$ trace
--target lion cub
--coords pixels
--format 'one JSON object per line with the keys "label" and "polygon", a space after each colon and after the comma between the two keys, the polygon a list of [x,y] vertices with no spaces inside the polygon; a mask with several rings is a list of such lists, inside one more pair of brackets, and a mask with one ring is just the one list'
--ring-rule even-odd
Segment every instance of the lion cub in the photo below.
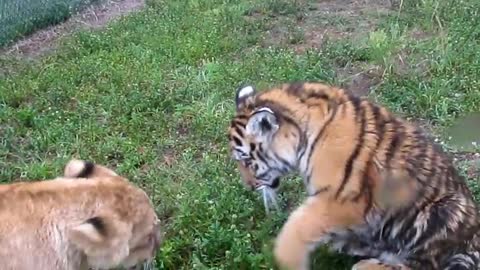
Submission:
{"label": "lion cub", "polygon": [[0,185],[0,265],[2,270],[86,270],[90,268],[107,269],[119,266],[134,267],[144,262],[153,260],[154,256],[160,245],[160,224],[151,202],[146,193],[112,171],[103,166],[80,160],[71,160],[65,167],[64,176],[51,180],[35,182],[25,182]]}

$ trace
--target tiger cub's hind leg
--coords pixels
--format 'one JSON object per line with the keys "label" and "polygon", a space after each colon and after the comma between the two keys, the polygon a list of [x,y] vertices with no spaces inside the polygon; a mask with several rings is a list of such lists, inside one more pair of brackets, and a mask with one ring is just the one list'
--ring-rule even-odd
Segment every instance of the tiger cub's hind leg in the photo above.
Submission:
{"label": "tiger cub's hind leg", "polygon": [[357,202],[344,202],[342,203],[317,196],[313,196],[308,198],[303,204],[292,213],[281,230],[275,242],[274,253],[275,259],[280,269],[291,270],[304,270],[309,269],[309,254],[315,248],[317,244],[322,242],[322,237],[327,236],[328,232],[337,229],[345,228],[353,225],[357,225],[363,223],[363,216],[364,204]]}
{"label": "tiger cub's hind leg", "polygon": [[357,262],[352,268],[352,270],[410,270],[410,268],[404,265],[392,265],[384,264],[380,261],[376,259],[368,259]]}

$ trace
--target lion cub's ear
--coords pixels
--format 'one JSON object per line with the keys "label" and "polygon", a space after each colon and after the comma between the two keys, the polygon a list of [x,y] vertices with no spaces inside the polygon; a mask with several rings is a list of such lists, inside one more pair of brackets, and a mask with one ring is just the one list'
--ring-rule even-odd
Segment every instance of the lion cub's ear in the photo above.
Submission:
{"label": "lion cub's ear", "polygon": [[107,235],[107,224],[105,224],[105,218],[97,217],[93,217],[80,224],[76,226],[71,229],[71,238],[72,242],[76,243],[80,247],[86,247],[94,244],[103,242]]}
{"label": "lion cub's ear", "polygon": [[88,178],[106,176],[119,176],[115,172],[105,167],[98,164],[93,163],[89,161],[79,160],[74,159],[69,161],[65,167],[64,172],[64,177],[77,178]]}
{"label": "lion cub's ear", "polygon": [[131,234],[131,225],[111,217],[103,216],[98,216],[89,219],[82,223],[70,229],[69,234],[69,240],[75,247],[86,255],[90,267],[99,268],[110,268],[118,266],[129,254],[129,248],[128,244]]}

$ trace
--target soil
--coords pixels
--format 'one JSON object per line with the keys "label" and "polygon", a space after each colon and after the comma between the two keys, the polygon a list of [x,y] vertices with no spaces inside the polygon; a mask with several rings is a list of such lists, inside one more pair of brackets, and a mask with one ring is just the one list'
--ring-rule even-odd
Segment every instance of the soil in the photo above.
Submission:
{"label": "soil", "polygon": [[459,152],[454,154],[454,160],[458,162],[463,163],[466,168],[466,177],[469,179],[478,179],[480,176],[480,153],[464,152]]}
{"label": "soil", "polygon": [[[397,10],[398,3],[386,0],[321,0],[313,3],[299,2],[300,10],[295,16],[294,22],[279,16],[278,20],[266,34],[262,45],[266,47],[276,45],[284,45],[292,48],[298,53],[303,53],[308,50],[320,49],[327,42],[333,42],[344,39],[359,40],[369,33],[376,30],[382,17]],[[368,95],[373,88],[380,83],[384,72],[382,67],[362,62],[356,62],[336,67],[337,79],[341,86],[359,95]]]}
{"label": "soil", "polygon": [[[295,49],[300,53],[311,48],[320,48],[326,40],[337,40],[345,38],[357,38],[363,36],[373,30],[378,26],[381,16],[394,12],[392,5],[389,0],[321,0],[314,3],[302,4],[301,14],[296,14],[296,28],[292,29],[286,25],[281,23],[273,27],[265,38],[264,45],[283,44],[290,42]],[[303,38],[301,42],[291,38],[292,30],[303,31]]]}

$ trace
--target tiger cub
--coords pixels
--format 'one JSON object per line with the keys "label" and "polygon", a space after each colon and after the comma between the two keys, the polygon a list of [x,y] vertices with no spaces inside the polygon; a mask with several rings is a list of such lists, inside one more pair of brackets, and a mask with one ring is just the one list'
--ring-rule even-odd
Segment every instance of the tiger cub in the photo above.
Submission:
{"label": "tiger cub", "polygon": [[0,270],[68,270],[109,269],[119,266],[135,268],[139,264],[151,262],[161,243],[160,223],[149,198],[144,191],[130,183],[124,178],[104,166],[79,160],[71,160],[65,167],[64,176],[52,180],[31,182],[24,182],[0,185]]}
{"label": "tiger cub", "polygon": [[280,177],[291,171],[298,171],[302,176],[308,197],[290,216],[275,240],[274,255],[277,263],[284,269],[309,269],[309,253],[319,244],[326,244],[336,251],[365,258],[354,265],[352,269],[479,269],[480,255],[479,218],[478,209],[471,193],[449,158],[420,128],[393,114],[383,107],[338,88],[319,83],[306,83],[301,82],[284,85],[258,93],[251,85],[238,89],[236,95],[236,112],[228,131],[231,152],[246,186],[252,188],[262,185],[278,186]]}

